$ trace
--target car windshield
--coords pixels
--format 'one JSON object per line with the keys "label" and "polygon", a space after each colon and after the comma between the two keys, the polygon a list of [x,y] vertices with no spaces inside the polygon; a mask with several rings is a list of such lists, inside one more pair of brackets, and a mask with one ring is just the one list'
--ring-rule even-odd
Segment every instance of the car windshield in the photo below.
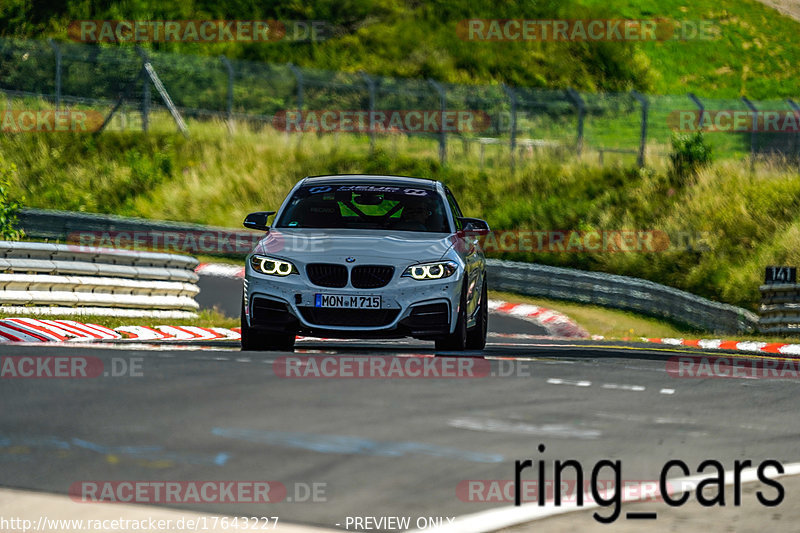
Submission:
{"label": "car windshield", "polygon": [[371,184],[336,184],[332,185],[304,186],[295,192],[279,219],[274,226],[280,228],[368,229],[444,233],[449,232],[443,201],[435,191],[429,189]]}

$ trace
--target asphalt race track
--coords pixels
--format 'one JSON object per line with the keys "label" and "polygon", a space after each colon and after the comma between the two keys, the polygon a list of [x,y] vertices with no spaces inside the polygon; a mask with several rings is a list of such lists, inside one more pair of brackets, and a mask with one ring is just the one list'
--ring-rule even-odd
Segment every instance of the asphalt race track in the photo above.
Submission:
{"label": "asphalt race track", "polygon": [[[66,494],[74,483],[86,480],[264,480],[281,482],[288,489],[285,502],[268,504],[181,504],[185,509],[251,516],[279,516],[282,521],[344,529],[347,516],[454,517],[514,502],[471,502],[458,483],[468,480],[514,480],[514,460],[578,460],[587,474],[600,459],[621,460],[623,480],[657,480],[664,462],[681,458],[694,473],[704,459],[715,459],[731,470],[735,459],[774,459],[786,464],[800,459],[800,424],[794,415],[799,384],[791,379],[695,379],[674,377],[666,371],[666,359],[698,350],[619,343],[556,341],[534,337],[544,333],[517,319],[491,316],[489,345],[483,353],[466,353],[490,373],[482,377],[399,379],[286,379],[277,370],[287,353],[240,352],[235,344],[91,346],[2,346],[2,355],[87,355],[102,359],[104,369],[140,364],[140,375],[83,379],[7,379],[0,384],[0,486]],[[298,342],[295,356],[322,356],[433,357],[432,343],[413,341],[307,341]],[[206,305],[216,298],[221,310],[237,309],[239,293],[218,279],[212,295],[208,284]],[[307,494],[316,483],[317,498]]]}
{"label": "asphalt race track", "polygon": [[200,276],[197,284],[200,290],[195,299],[202,309],[210,309],[216,307],[227,316],[238,317],[240,313],[242,298],[242,291],[243,281],[239,279],[211,276]]}

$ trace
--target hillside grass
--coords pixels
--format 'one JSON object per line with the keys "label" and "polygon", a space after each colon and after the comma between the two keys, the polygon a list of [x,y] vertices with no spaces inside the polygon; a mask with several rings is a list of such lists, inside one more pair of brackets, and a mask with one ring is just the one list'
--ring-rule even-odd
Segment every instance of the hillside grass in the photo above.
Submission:
{"label": "hillside grass", "polygon": [[[774,99],[800,96],[800,85],[794,72],[800,60],[800,49],[796,46],[799,22],[756,0],[723,1],[709,0],[694,0],[690,2],[679,0],[621,0],[614,3],[614,13],[626,18],[641,18],[663,16],[679,20],[713,20],[719,31],[719,37],[707,41],[645,42],[640,44],[638,50],[649,59],[652,91],[658,94],[684,94],[688,91],[695,91],[700,97],[719,98],[734,98],[745,96],[761,99]],[[607,4],[604,0],[581,0],[586,6],[598,6]]]}
{"label": "hillside grass", "polygon": [[[480,5],[462,0],[435,0],[428,2],[345,0],[338,2],[266,3],[250,0],[211,2],[204,0],[169,3],[147,0],[108,4],[69,0],[58,5],[17,0],[7,0],[0,5],[0,36],[67,39],[67,25],[74,20],[121,20],[240,19],[321,20],[330,26],[329,39],[318,42],[224,43],[157,43],[152,48],[214,57],[223,54],[233,58],[264,61],[351,72],[364,71],[380,75],[423,79],[432,78],[449,83],[496,84],[503,82],[513,86],[567,88],[594,91],[626,91],[632,89],[663,94],[684,94],[691,90],[702,97],[735,98],[745,95],[755,99],[795,97],[800,96],[800,49],[795,45],[800,23],[754,0],[624,0],[612,3],[601,0],[567,0],[532,3],[510,1]],[[486,42],[461,40],[456,31],[458,22],[466,18],[589,19],[668,19],[682,21],[713,20],[719,36],[712,40],[641,42]]]}
{"label": "hillside grass", "polygon": [[765,265],[800,265],[800,174],[791,167],[768,163],[757,165],[755,173],[735,159],[716,163],[685,179],[676,178],[664,164],[642,169],[618,160],[601,167],[592,159],[580,159],[542,152],[519,160],[515,174],[509,171],[508,154],[497,151],[497,160],[480,171],[474,156],[459,156],[456,146],[446,167],[438,162],[436,143],[429,140],[400,138],[379,140],[375,153],[370,154],[367,138],[344,135],[289,135],[268,129],[254,131],[239,123],[234,134],[227,134],[223,124],[190,122],[190,138],[174,133],[106,132],[100,136],[72,134],[42,135],[7,135],[0,137],[0,160],[18,165],[10,191],[27,206],[106,213],[237,227],[248,212],[277,208],[289,189],[303,176],[342,173],[400,174],[440,179],[452,188],[467,215],[486,218],[495,230],[660,230],[670,236],[670,248],[660,252],[560,253],[491,253],[497,257],[643,277],[716,300],[756,309]]}

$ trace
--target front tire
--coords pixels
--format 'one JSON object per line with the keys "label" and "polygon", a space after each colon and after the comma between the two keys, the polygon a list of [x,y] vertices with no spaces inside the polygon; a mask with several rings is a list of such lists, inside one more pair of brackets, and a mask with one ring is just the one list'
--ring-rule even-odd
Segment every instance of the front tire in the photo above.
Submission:
{"label": "front tire", "polygon": [[482,350],[485,348],[488,331],[488,291],[486,278],[484,277],[479,310],[476,319],[476,325],[467,332],[466,348],[472,350]]}
{"label": "front tire", "polygon": [[465,278],[461,293],[458,316],[455,329],[453,333],[446,336],[435,341],[435,347],[436,351],[462,351],[466,349],[467,343],[467,334],[466,285],[467,281]]}
{"label": "front tire", "polygon": [[293,351],[296,337],[294,333],[277,333],[261,331],[248,326],[245,318],[244,303],[242,305],[240,322],[241,326],[241,351]]}

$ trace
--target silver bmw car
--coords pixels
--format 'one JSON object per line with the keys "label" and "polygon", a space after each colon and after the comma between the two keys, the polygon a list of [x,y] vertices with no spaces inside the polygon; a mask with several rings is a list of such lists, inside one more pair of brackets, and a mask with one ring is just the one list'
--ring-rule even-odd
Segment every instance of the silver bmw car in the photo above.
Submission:
{"label": "silver bmw car", "polygon": [[[295,185],[277,212],[253,212],[244,220],[244,227],[267,232],[247,258],[241,319],[242,350],[293,350],[296,334],[333,338],[390,338],[407,336],[435,341],[437,350],[480,350],[485,347],[488,315],[485,258],[477,237],[489,233],[489,225],[483,220],[464,217],[451,191],[439,181],[409,177],[366,175],[337,175],[305,178]],[[267,224],[271,215],[276,215],[272,227]]]}

